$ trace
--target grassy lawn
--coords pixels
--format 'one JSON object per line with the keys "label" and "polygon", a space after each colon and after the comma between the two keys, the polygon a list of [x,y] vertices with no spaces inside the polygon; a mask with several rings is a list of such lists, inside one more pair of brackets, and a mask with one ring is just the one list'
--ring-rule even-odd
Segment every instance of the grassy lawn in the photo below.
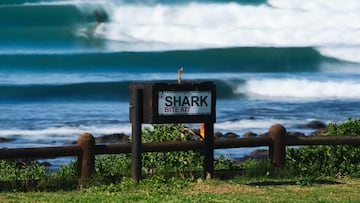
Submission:
{"label": "grassy lawn", "polygon": [[259,180],[255,179],[245,180],[238,178],[230,180],[190,181],[184,181],[180,180],[160,182],[152,181],[137,185],[133,184],[113,184],[105,186],[93,186],[89,188],[73,191],[45,192],[29,192],[25,193],[19,192],[4,192],[0,193],[0,202],[360,202],[360,195],[358,192],[360,189],[360,179],[337,179],[309,180],[301,181],[291,180],[265,179]]}

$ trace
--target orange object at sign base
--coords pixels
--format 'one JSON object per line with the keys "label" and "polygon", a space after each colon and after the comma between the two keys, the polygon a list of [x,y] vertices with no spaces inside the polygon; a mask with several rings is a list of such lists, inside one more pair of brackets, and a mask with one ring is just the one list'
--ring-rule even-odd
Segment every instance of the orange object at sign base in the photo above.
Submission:
{"label": "orange object at sign base", "polygon": [[200,135],[203,139],[205,136],[205,131],[204,127],[205,127],[204,123],[201,123],[200,131]]}

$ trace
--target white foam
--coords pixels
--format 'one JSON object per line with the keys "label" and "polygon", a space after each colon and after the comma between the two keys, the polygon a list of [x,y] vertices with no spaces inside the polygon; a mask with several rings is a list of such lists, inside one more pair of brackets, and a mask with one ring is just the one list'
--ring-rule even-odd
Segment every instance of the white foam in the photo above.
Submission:
{"label": "white foam", "polygon": [[343,12],[352,11],[357,11],[360,9],[360,5],[358,0],[345,0],[347,1],[339,0],[316,0],[312,1],[294,0],[288,1],[290,0],[268,0],[268,3],[272,6],[277,8],[288,9],[294,9],[308,11],[328,10],[329,11],[345,11]]}
{"label": "white foam", "polygon": [[[91,15],[95,8],[106,9],[110,20],[95,29],[94,36],[108,40],[107,49],[114,51],[144,51],[189,49],[250,46],[260,47],[267,46],[284,47],[301,46],[324,47],[328,50],[321,52],[327,55],[341,59],[359,62],[360,44],[360,11],[360,1],[356,0],[319,0],[313,1],[289,0],[269,0],[268,4],[258,5],[242,5],[234,2],[224,3],[186,3],[176,4],[176,2],[164,4],[158,3],[154,0],[145,1],[135,1],[131,3],[125,3],[121,0],[95,0],[90,2],[86,0],[62,0],[49,2],[31,3],[31,5],[38,4],[42,5],[55,4],[74,4],[83,12],[84,16]],[[79,27],[76,33],[84,33],[83,29],[88,29],[87,25]],[[349,51],[345,51],[340,47],[354,47]]]}
{"label": "white foam", "polygon": [[69,127],[68,126],[62,127],[51,127],[43,129],[37,129],[33,130],[29,129],[4,129],[0,130],[0,137],[10,137],[19,136],[23,139],[39,140],[40,139],[49,139],[53,140],[79,136],[83,133],[87,132],[94,135],[102,135],[116,133],[120,133],[131,134],[131,124],[124,124],[120,126],[116,125],[117,126],[91,126]]}
{"label": "white foam", "polygon": [[360,99],[360,82],[355,80],[337,81],[323,80],[323,81],[304,79],[284,78],[282,79],[251,79],[246,82],[245,85],[242,85],[237,88],[236,93],[240,93],[245,94],[251,97],[257,98],[278,99],[284,99],[289,100],[289,99],[312,100],[335,99]]}
{"label": "white foam", "polygon": [[[360,63],[360,46],[356,46],[354,47],[337,47],[336,49],[327,47],[321,48],[319,50],[323,56],[324,55],[329,56],[329,57],[340,58],[347,61],[351,62]],[[360,33],[352,33],[355,34],[360,34]]]}
{"label": "white foam", "polygon": [[[34,85],[47,84],[53,85],[55,84],[59,85],[66,84],[76,84],[89,82],[90,83],[95,81],[98,82],[111,82],[134,81],[138,80],[143,81],[170,80],[175,80],[177,77],[176,69],[175,67],[173,73],[131,73],[119,72],[121,73],[112,72],[111,74],[98,72],[90,73],[82,74],[84,73],[71,73],[67,72],[63,73],[45,73],[47,74],[39,73],[31,73],[23,74],[20,81],[17,72],[13,73],[4,72],[0,72],[0,85],[6,84],[17,85],[25,85],[30,84]],[[195,78],[201,80],[215,80],[220,78],[224,79],[234,79],[243,77],[244,74],[236,73],[185,73],[182,78],[184,80],[194,80]],[[37,78],[36,82],[33,78]],[[184,70],[187,71],[186,67]]]}
{"label": "white foam", "polygon": [[[258,6],[245,6],[235,3],[191,3],[178,5],[164,4],[147,5],[143,4],[118,4],[111,9],[111,22],[105,24],[96,34],[112,41],[122,42],[122,49],[138,50],[177,49],[188,49],[212,47],[247,46],[314,46],[334,48],[338,46],[349,46],[360,45],[360,21],[360,14],[356,8],[360,8],[360,1],[352,1],[348,3],[337,1],[325,1],[315,2],[311,1],[306,3],[297,1],[290,3],[283,1],[270,1],[271,6],[262,5]],[[333,56],[347,58],[347,55],[338,55],[334,52]]]}
{"label": "white foam", "polygon": [[289,121],[287,121],[278,119],[260,120],[248,119],[244,119],[242,120],[230,121],[226,121],[221,123],[217,123],[215,124],[215,128],[219,130],[228,130],[228,131],[232,130],[239,131],[237,130],[256,129],[261,129],[261,130],[270,128],[273,124],[278,123],[285,123]]}

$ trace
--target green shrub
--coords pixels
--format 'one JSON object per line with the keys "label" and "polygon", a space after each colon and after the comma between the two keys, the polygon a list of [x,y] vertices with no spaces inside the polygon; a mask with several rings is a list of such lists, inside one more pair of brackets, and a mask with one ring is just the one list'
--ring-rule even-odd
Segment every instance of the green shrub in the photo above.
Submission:
{"label": "green shrub", "polygon": [[248,159],[240,163],[240,167],[244,170],[242,176],[248,178],[292,178],[294,177],[294,173],[291,169],[287,168],[280,168],[274,167],[270,160],[270,159],[257,160],[255,159]]}
{"label": "green shrub", "polygon": [[70,163],[66,165],[61,165],[59,171],[48,173],[48,175],[39,181],[38,185],[37,186],[38,190],[43,191],[48,191],[69,190],[73,190],[77,188],[78,188],[78,182],[79,180],[77,172],[77,162],[76,161]]}
{"label": "green shrub", "polygon": [[[183,177],[189,175],[191,171],[202,169],[203,157],[199,151],[176,151],[174,152],[154,152],[142,153],[142,171],[146,174],[151,175],[167,173],[173,175],[179,175]],[[95,164],[95,170],[96,174],[102,177],[106,180],[119,180],[124,176],[130,176],[131,164],[131,154],[121,154],[119,155],[109,155],[97,156]],[[164,124],[160,125],[153,125],[153,128],[145,127],[142,133],[142,143],[176,141],[190,141],[196,139],[184,125],[178,124]]]}
{"label": "green shrub", "polygon": [[[143,172],[148,173],[155,174],[167,172],[173,172],[178,175],[183,176],[188,172],[202,168],[203,161],[203,157],[199,151],[177,151],[173,152],[155,152],[143,153],[142,156]],[[193,135],[189,132],[185,126],[180,124],[164,124],[162,125],[154,125],[152,129],[148,127],[144,129],[142,138],[144,143],[155,142],[180,141],[190,141],[195,139]]]}
{"label": "green shrub", "polygon": [[[360,148],[356,146],[343,145],[329,146],[323,145],[325,146],[307,146],[296,148],[287,149],[287,158],[286,162],[288,167],[292,169],[302,176],[343,176],[360,177]],[[360,120],[354,120],[350,118],[345,122],[340,124],[330,124],[326,133],[319,134],[323,136],[339,136],[360,135]]]}
{"label": "green shrub", "polygon": [[20,162],[10,161],[4,160],[0,160],[0,181],[7,181],[20,180],[24,181],[31,180],[37,180],[46,177],[46,167],[41,165],[36,162],[31,162],[28,164],[19,165]]}
{"label": "green shrub", "polygon": [[118,179],[118,180],[123,176],[130,176],[131,162],[131,154],[122,154],[118,155],[105,155],[97,157],[95,163],[95,171],[97,175],[101,176],[105,179],[113,180],[114,179]]}
{"label": "green shrub", "polygon": [[240,167],[236,164],[235,164],[234,160],[229,158],[222,155],[220,155],[216,160],[215,158],[214,165],[214,169],[217,170],[225,170],[223,169],[230,170],[237,169]]}
{"label": "green shrub", "polygon": [[327,130],[323,135],[332,136],[343,136],[360,135],[360,119],[355,119],[349,118],[348,120],[343,123],[339,124],[334,123],[330,123]]}

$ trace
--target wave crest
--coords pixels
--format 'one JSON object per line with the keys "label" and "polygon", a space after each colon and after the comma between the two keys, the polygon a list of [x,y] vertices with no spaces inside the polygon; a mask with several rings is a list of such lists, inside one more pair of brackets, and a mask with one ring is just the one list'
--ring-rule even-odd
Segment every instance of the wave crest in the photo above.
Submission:
{"label": "wave crest", "polygon": [[250,97],[257,98],[266,98],[271,100],[274,99],[279,100],[277,99],[289,100],[293,99],[298,100],[306,100],[341,99],[360,99],[360,81],[314,81],[307,79],[262,79],[260,80],[248,80],[245,84],[238,87],[235,92],[239,94],[244,94]]}

